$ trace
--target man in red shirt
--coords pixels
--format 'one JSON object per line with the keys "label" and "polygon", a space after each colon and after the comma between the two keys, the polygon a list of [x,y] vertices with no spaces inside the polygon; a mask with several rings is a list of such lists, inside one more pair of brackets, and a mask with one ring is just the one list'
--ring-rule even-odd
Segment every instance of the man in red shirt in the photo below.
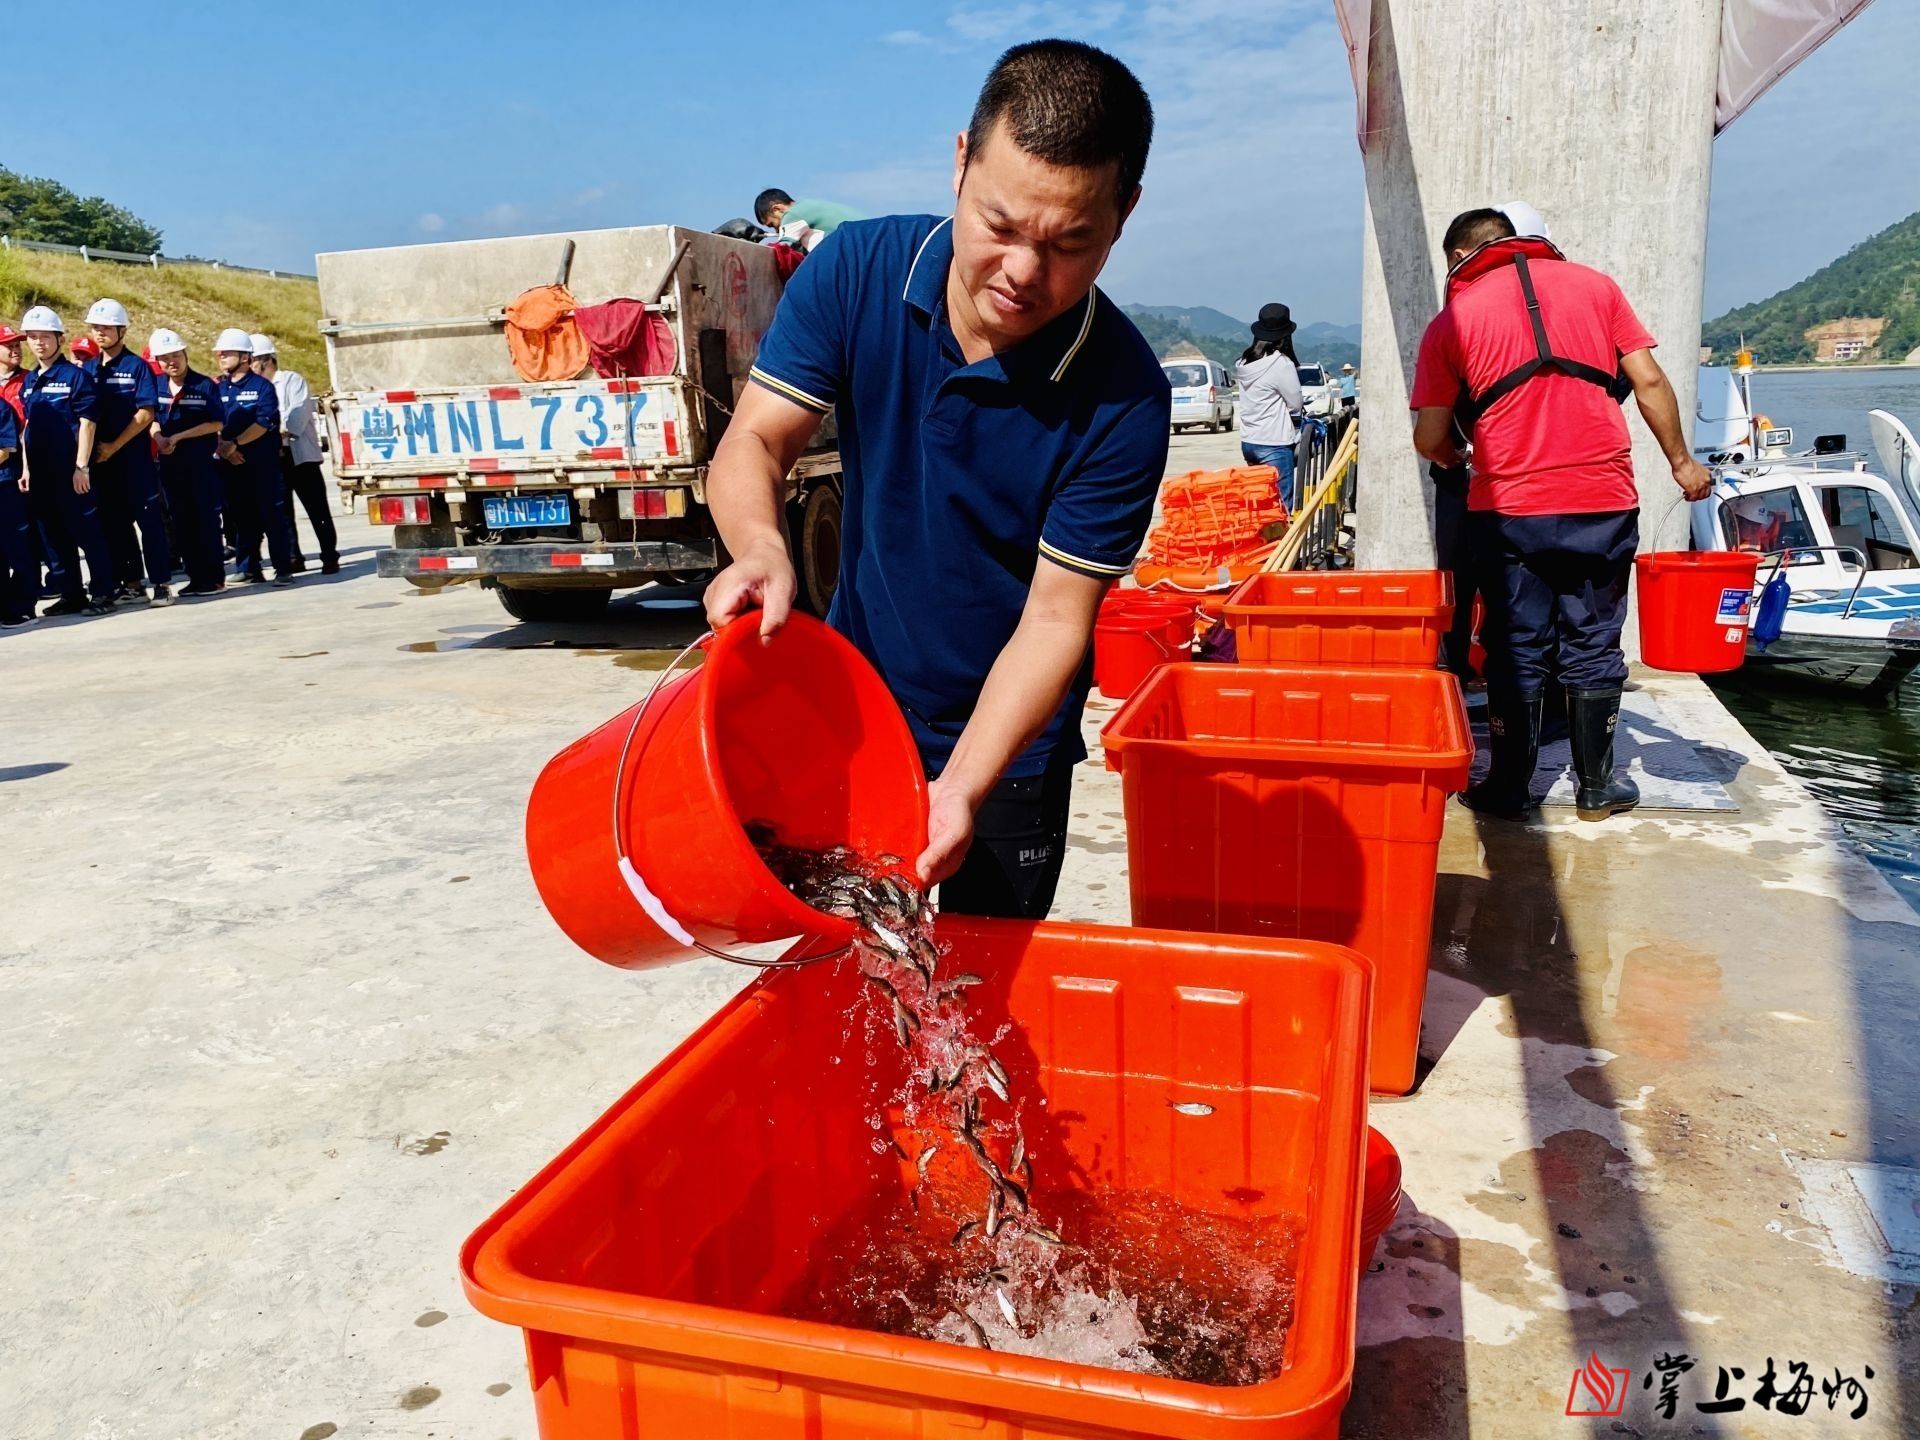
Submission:
{"label": "man in red shirt", "polygon": [[1478,812],[1516,820],[1528,814],[1545,687],[1556,670],[1566,687],[1580,819],[1601,820],[1638,804],[1637,787],[1613,773],[1613,739],[1627,667],[1620,645],[1638,517],[1631,444],[1620,403],[1630,391],[1688,500],[1705,497],[1712,481],[1688,448],[1674,391],[1651,352],[1654,344],[1613,279],[1567,259],[1542,236],[1519,237],[1501,211],[1478,208],[1455,218],[1442,241],[1449,267],[1446,306],[1423,335],[1411,398],[1416,450],[1436,466],[1471,465],[1467,526],[1484,602],[1492,772],[1463,797]]}

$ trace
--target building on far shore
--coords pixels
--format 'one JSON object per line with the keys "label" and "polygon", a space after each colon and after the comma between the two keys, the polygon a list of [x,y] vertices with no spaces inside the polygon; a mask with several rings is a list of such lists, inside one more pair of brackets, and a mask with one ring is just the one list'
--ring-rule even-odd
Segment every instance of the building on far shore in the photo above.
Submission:
{"label": "building on far shore", "polygon": [[1815,348],[1815,360],[1822,362],[1846,362],[1859,359],[1875,346],[1887,323],[1885,318],[1870,317],[1862,318],[1847,317],[1826,322],[1809,328],[1802,333]]}

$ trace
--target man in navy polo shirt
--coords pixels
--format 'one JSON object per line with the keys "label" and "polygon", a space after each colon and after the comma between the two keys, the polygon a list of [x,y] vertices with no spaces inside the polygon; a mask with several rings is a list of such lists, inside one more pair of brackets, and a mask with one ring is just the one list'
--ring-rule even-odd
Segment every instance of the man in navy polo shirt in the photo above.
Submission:
{"label": "man in navy polo shirt", "polygon": [[781,521],[785,477],[827,410],[836,409],[847,499],[839,583],[829,620],[872,661],[904,709],[932,780],[929,847],[917,865],[949,911],[1039,918],[1049,910],[1064,854],[1072,768],[1086,754],[1078,723],[1090,682],[1089,643],[1102,594],[1133,562],[1149,521],[1168,446],[1171,392],[1152,349],[1094,282],[1136,201],[1152,133],[1152,107],[1135,77],[1112,56],[1077,42],[1047,40],[1014,47],[994,65],[956,150],[953,217],[898,217],[841,224],[791,279],[709,477],[709,503],[734,562],[708,587],[707,614],[717,626],[759,605],[763,635],[785,622],[797,585]]}
{"label": "man in navy polo shirt", "polygon": [[[92,468],[122,598],[162,606],[171,604],[172,556],[168,540],[159,469],[153,454],[149,431],[157,410],[157,385],[149,364],[125,348],[124,340],[130,320],[123,305],[105,297],[94,304],[87,316],[90,333],[102,352],[85,366],[96,384],[97,439]],[[143,558],[151,599],[141,588]]]}
{"label": "man in navy polo shirt", "polygon": [[225,418],[217,448],[220,458],[233,468],[223,476],[228,540],[234,550],[235,580],[258,584],[265,580],[260,551],[263,531],[274,568],[273,586],[284,587],[292,585],[294,542],[279,465],[280,419],[276,392],[272,384],[251,369],[252,339],[249,332],[229,327],[216,338],[216,359],[222,374],[217,382]]}

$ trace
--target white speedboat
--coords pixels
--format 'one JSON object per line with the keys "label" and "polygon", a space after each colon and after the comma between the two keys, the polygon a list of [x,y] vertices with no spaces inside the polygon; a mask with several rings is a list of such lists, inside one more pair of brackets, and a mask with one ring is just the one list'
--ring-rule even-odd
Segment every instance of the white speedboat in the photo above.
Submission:
{"label": "white speedboat", "polygon": [[[1748,439],[1738,442],[1739,416],[1701,415],[1701,432],[1715,484],[1710,496],[1692,506],[1692,538],[1696,549],[1751,551],[1761,557],[1756,594],[1777,574],[1785,575],[1791,594],[1779,637],[1769,642],[1749,639],[1747,668],[1890,696],[1920,663],[1920,450],[1907,426],[1885,411],[1873,413],[1874,439],[1892,479],[1869,469],[1867,457],[1821,441],[1810,451],[1793,451],[1792,429],[1748,426]],[[1728,389],[1702,374],[1702,410],[1727,401]],[[1727,426],[1716,436],[1710,428],[1717,421]]]}

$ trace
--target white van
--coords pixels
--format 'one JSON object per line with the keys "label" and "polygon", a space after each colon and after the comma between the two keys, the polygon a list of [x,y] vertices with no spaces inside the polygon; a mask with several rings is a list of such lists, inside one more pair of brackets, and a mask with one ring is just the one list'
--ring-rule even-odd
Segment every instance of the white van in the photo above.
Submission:
{"label": "white van", "polygon": [[1236,394],[1231,376],[1218,363],[1205,359],[1164,360],[1162,368],[1172,388],[1172,430],[1176,433],[1188,427],[1203,426],[1215,432],[1230,429],[1234,423]]}

